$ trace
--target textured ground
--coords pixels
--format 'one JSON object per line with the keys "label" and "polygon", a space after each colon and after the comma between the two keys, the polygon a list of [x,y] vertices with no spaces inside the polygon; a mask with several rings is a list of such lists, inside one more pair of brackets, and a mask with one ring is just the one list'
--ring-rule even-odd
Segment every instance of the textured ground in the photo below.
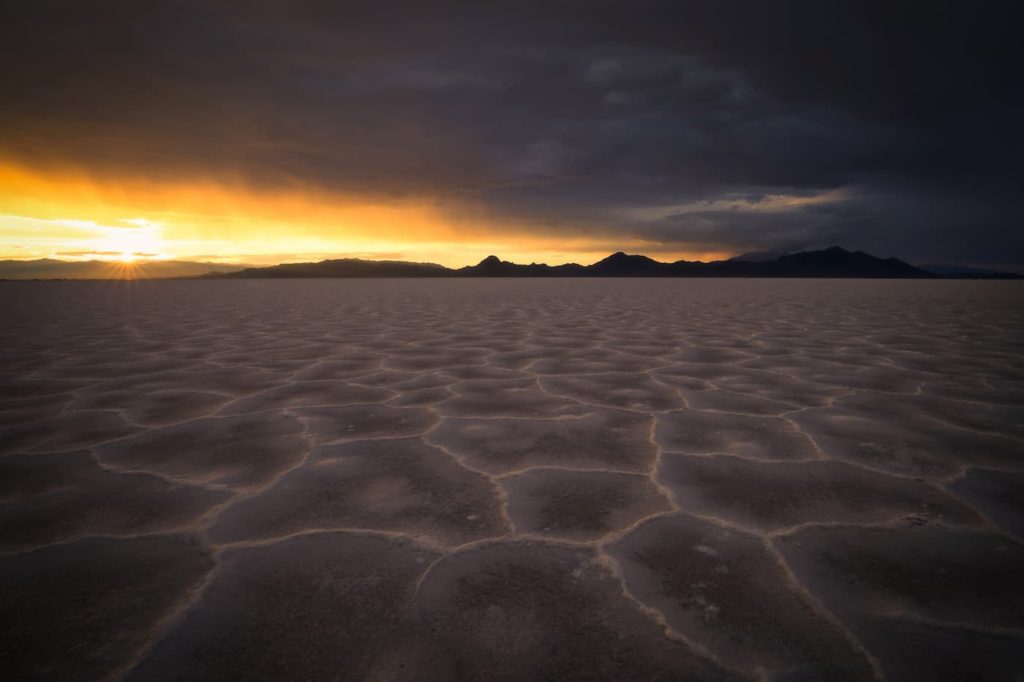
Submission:
{"label": "textured ground", "polygon": [[0,679],[261,680],[1021,680],[1024,675],[1024,290],[1018,283],[758,280],[329,280],[117,283],[0,283]]}

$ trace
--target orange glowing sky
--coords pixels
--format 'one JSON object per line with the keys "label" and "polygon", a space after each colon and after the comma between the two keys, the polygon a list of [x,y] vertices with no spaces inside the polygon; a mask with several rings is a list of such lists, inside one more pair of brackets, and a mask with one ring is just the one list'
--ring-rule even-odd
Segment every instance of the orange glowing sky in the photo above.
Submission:
{"label": "orange glowing sky", "polygon": [[348,196],[300,186],[261,192],[240,181],[198,179],[192,182],[149,180],[143,177],[100,178],[78,169],[35,170],[11,164],[0,166],[0,259],[131,260],[161,259],[263,264],[318,260],[336,256],[433,262],[452,267],[474,264],[491,253],[516,262],[594,262],[617,250],[641,252],[663,260],[711,260],[729,256],[728,252],[701,250],[685,251],[631,238],[621,239],[595,236],[585,229],[560,229],[555,237],[545,233],[544,225],[518,224],[498,221],[463,205],[449,208],[443,200],[427,198],[386,199]]}

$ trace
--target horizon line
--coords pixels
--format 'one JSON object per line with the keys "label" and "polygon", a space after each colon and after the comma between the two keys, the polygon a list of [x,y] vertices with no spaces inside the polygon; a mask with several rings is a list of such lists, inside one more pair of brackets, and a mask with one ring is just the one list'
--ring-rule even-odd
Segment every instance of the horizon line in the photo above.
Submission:
{"label": "horizon line", "polygon": [[[877,264],[853,266],[864,271],[854,277],[888,276],[870,272],[884,263],[886,267],[904,268],[920,273],[896,276],[954,278],[1020,278],[1023,274],[1014,266],[980,267],[971,265],[927,263],[914,264],[895,257],[879,257],[864,251],[847,249],[837,244],[822,248],[795,252],[747,251],[736,256],[708,261],[683,259],[662,261],[640,253],[630,254],[620,250],[588,264],[571,261],[553,265],[535,261],[528,263],[506,261],[492,253],[475,263],[454,267],[428,261],[405,260],[393,257],[377,259],[348,255],[263,264],[176,259],[172,257],[148,259],[126,252],[123,258],[72,260],[50,257],[30,259],[1,259],[0,263],[23,264],[29,267],[0,273],[1,279],[46,280],[113,280],[259,277],[258,271],[266,271],[268,277],[287,277],[279,268],[307,266],[314,267],[332,263],[374,264],[424,268],[420,273],[379,274],[364,270],[358,274],[325,274],[324,277],[426,277],[476,275],[489,277],[512,276],[516,277],[633,276],[671,277],[714,276],[737,277],[805,277],[809,276],[842,277],[851,275],[848,265],[819,263],[817,273],[799,269],[788,275],[787,259],[827,254],[862,257]],[[31,268],[32,263],[49,265],[56,270],[49,272],[42,265],[35,272]],[[74,270],[62,272],[55,269],[61,266],[80,266]],[[731,262],[742,271],[725,273]],[[318,277],[307,270],[305,274],[293,274],[294,277]],[[674,267],[684,267],[684,271],[668,273]],[[756,269],[749,272],[742,272],[744,267]],[[698,269],[687,272],[687,265]],[[543,269],[529,273],[530,268]]]}
{"label": "horizon line", "polygon": [[[96,253],[95,256],[110,256],[84,259],[59,257],[55,254],[31,258],[1,257],[0,262],[25,263],[48,261],[71,264],[102,264],[121,265],[128,263],[138,266],[154,263],[182,263],[251,268],[262,268],[283,265],[315,264],[328,261],[345,260],[386,263],[406,263],[422,265],[432,265],[453,270],[476,266],[495,257],[501,262],[519,265],[543,265],[554,267],[569,265],[590,266],[616,255],[638,256],[663,264],[686,263],[701,263],[705,264],[723,262],[745,255],[761,254],[779,257],[837,249],[852,253],[869,253],[856,249],[851,249],[835,244],[821,247],[804,247],[794,250],[743,250],[724,258],[709,260],[694,260],[680,259],[663,261],[642,253],[632,253],[618,249],[590,263],[575,261],[552,263],[533,260],[528,263],[507,260],[492,253],[477,261],[455,266],[451,266],[428,260],[407,259],[395,256],[401,254],[382,254],[378,259],[367,253],[356,255],[342,254],[303,254],[311,257],[293,260],[287,259],[264,263],[247,262],[243,260],[223,261],[209,259],[226,258],[236,258],[232,256],[214,256],[206,254],[194,256],[147,257],[142,254],[129,254],[131,259],[121,258],[112,254]],[[256,254],[248,254],[255,258],[266,258]],[[893,258],[888,256],[875,256],[884,259]]]}

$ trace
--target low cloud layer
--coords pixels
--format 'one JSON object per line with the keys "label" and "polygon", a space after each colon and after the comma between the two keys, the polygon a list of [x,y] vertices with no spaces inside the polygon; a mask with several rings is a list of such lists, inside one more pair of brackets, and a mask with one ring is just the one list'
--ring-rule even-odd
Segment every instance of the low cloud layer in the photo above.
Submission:
{"label": "low cloud layer", "polygon": [[0,160],[44,169],[72,167],[102,176],[178,181],[193,178],[278,190],[311,190],[377,201],[429,199],[460,224],[474,220],[529,234],[706,250],[798,249],[837,243],[910,260],[1024,264],[1019,175],[1024,97],[1018,83],[1020,11],[1008,4],[832,2],[661,2],[427,3],[41,2],[9,4],[0,14],[0,75],[5,101],[0,110]]}

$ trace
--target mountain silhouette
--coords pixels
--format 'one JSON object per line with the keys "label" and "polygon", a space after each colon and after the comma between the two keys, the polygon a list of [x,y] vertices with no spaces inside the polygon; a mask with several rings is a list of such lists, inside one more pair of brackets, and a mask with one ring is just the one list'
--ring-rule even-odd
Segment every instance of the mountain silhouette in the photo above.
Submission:
{"label": "mountain silhouette", "polygon": [[850,252],[836,245],[822,251],[806,252],[783,256],[775,260],[759,264],[778,271],[779,276],[810,277],[932,277],[933,273],[923,271],[895,258],[881,259],[860,251]]}
{"label": "mountain silhouette", "polygon": [[312,263],[293,263],[264,267],[252,267],[230,273],[212,273],[206,276],[212,278],[332,278],[355,277],[427,277],[448,276],[452,274],[452,270],[436,264],[399,261],[378,261],[347,258],[326,260]]}
{"label": "mountain silhouette", "polygon": [[932,278],[937,275],[894,258],[883,259],[858,251],[851,252],[835,246],[823,250],[784,255],[768,260],[731,260],[708,262],[692,261],[660,262],[645,256],[617,252],[595,263],[585,266],[573,263],[554,266],[543,264],[515,264],[490,254],[476,265],[453,269],[434,264],[393,261],[370,261],[355,259],[328,260],[317,263],[300,263],[247,269],[231,273],[209,275],[216,278],[289,277],[629,277],[833,277],[856,278]]}
{"label": "mountain silhouette", "polygon": [[52,259],[29,261],[0,261],[0,279],[122,279],[128,276],[147,279],[200,277],[210,279],[290,278],[449,277],[762,277],[851,278],[949,278],[1023,279],[1019,274],[952,265],[914,266],[894,258],[879,258],[866,253],[833,246],[826,249],[781,255],[767,252],[753,252],[725,260],[709,262],[691,261],[660,262],[645,256],[617,252],[591,265],[571,263],[553,266],[541,263],[517,264],[490,255],[475,265],[455,269],[436,264],[389,260],[378,261],[349,258],[300,263],[290,263],[264,267],[178,261],[147,261],[135,263],[127,273],[123,265],[108,261],[63,261]]}
{"label": "mountain silhouette", "polygon": [[577,264],[567,264],[556,266],[535,263],[527,264],[517,264],[499,259],[496,255],[490,255],[475,266],[467,266],[448,273],[454,276],[501,277],[536,277],[585,276],[585,267]]}
{"label": "mountain silhouette", "polygon": [[622,252],[617,252],[587,267],[587,274],[591,276],[665,276],[672,264],[661,263],[643,255],[628,255]]}

